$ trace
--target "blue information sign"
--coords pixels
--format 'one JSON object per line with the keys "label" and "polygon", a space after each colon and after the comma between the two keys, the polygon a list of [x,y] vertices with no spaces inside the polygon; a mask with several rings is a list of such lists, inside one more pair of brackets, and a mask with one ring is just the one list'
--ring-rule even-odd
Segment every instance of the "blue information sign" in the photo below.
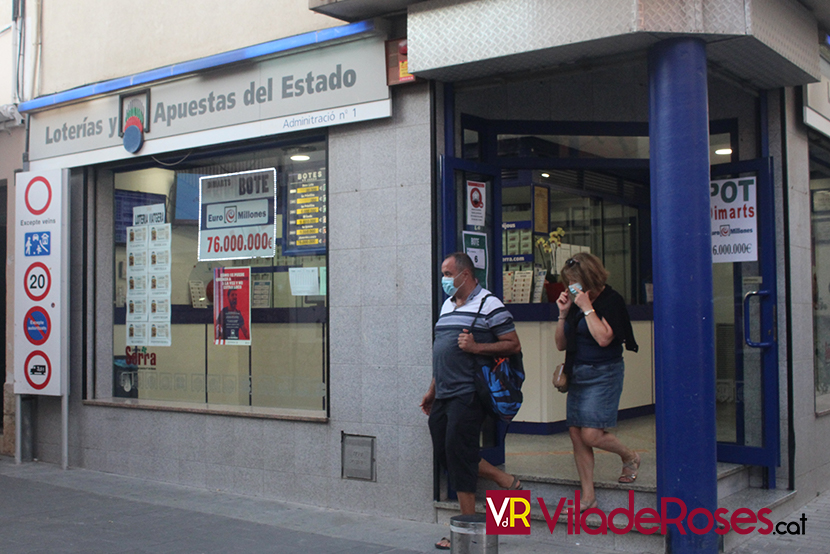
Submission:
{"label": "blue information sign", "polygon": [[39,232],[25,233],[24,240],[24,255],[28,257],[35,256],[46,256],[50,255],[51,249],[51,232],[47,231]]}

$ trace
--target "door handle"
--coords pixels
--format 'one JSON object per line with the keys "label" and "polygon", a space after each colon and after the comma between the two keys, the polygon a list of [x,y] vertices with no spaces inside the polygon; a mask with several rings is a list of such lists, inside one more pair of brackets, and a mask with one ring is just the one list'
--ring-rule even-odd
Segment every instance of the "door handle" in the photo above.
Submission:
{"label": "door handle", "polygon": [[743,301],[743,306],[744,320],[743,324],[744,328],[744,336],[746,344],[751,347],[760,348],[764,348],[773,346],[773,342],[769,341],[755,342],[750,339],[750,333],[749,300],[751,296],[766,297],[770,296],[770,291],[764,290],[752,291],[745,294]]}

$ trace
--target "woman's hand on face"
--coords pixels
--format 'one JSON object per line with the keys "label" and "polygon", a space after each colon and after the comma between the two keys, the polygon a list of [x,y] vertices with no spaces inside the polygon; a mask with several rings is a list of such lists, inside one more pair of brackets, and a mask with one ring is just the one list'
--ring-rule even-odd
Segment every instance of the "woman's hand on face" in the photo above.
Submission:
{"label": "woman's hand on face", "polygon": [[574,299],[574,303],[584,312],[592,308],[592,303],[588,294],[584,291],[580,291]]}
{"label": "woman's hand on face", "polygon": [[561,316],[566,315],[570,308],[573,302],[570,296],[567,291],[563,291],[560,295],[556,301]]}

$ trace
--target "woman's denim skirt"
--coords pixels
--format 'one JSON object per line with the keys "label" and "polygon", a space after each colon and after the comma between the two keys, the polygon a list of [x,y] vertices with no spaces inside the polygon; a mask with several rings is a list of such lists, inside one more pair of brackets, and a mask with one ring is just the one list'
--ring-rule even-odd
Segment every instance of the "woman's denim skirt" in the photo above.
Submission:
{"label": "woman's denim skirt", "polygon": [[617,422],[617,416],[624,378],[624,363],[622,358],[616,361],[597,364],[576,363],[573,368],[573,372],[570,379],[567,397],[567,426],[584,427],[602,429],[615,427]]}

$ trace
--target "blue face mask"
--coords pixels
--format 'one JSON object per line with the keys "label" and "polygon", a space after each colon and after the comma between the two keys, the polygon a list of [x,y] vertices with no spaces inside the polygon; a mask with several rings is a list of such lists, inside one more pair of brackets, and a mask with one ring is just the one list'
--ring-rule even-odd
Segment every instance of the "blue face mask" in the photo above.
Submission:
{"label": "blue face mask", "polygon": [[454,282],[456,277],[443,276],[442,279],[442,286],[444,291],[448,296],[453,297],[457,292],[459,287],[455,286]]}

